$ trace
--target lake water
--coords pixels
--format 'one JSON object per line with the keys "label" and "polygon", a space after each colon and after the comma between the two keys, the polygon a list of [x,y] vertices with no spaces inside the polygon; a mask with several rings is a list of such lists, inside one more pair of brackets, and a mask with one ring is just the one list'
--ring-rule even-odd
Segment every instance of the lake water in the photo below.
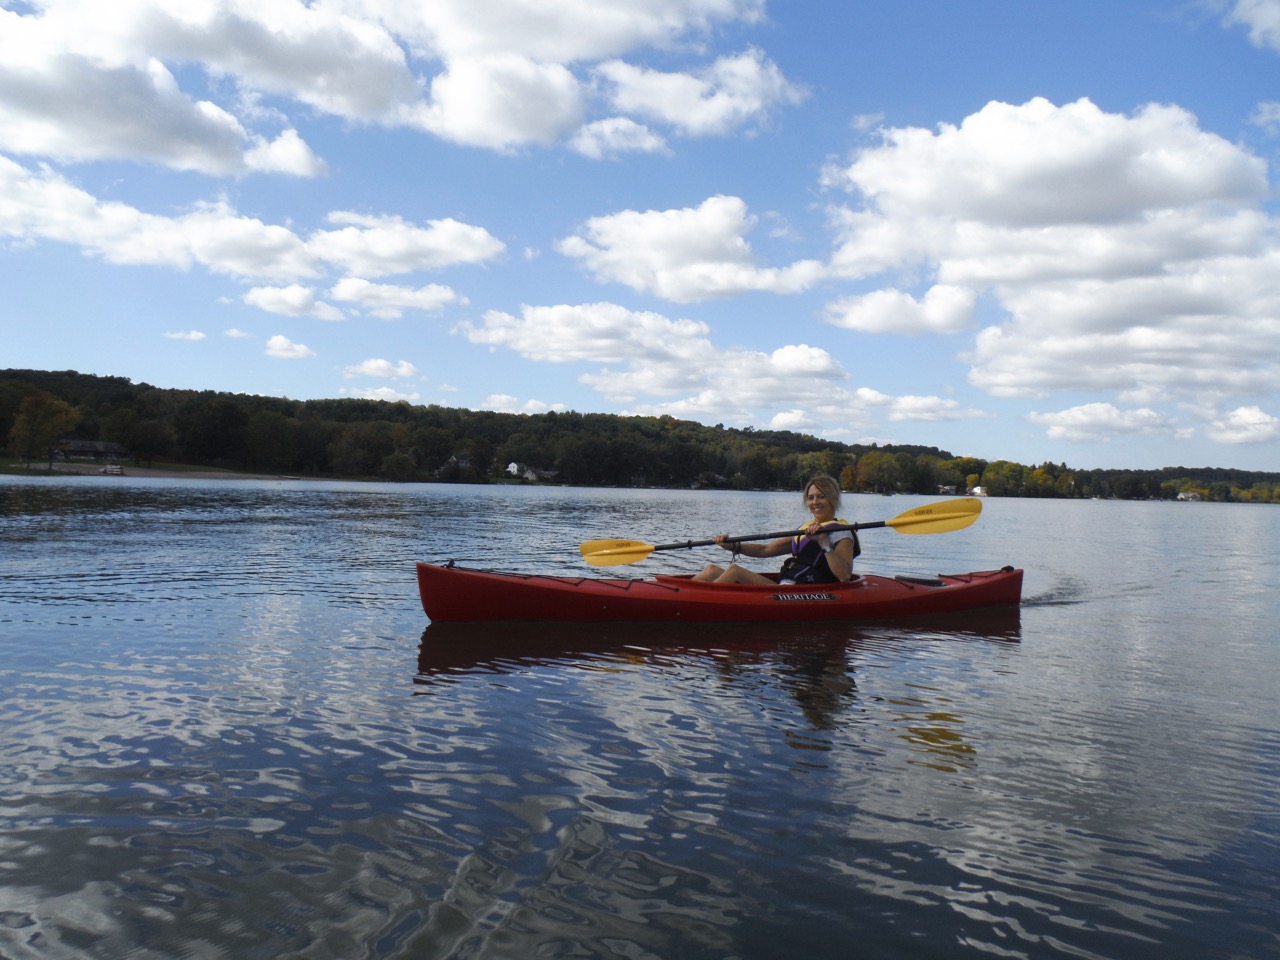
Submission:
{"label": "lake water", "polygon": [[[589,573],[576,550],[582,539],[625,536],[655,543],[792,528],[805,518],[799,495],[279,482],[0,478],[0,958],[33,958],[661,958],[1280,958],[1280,599],[1277,594],[1280,509],[1263,505],[989,500],[974,527],[938,536],[865,531],[861,571],[934,574],[1016,565],[1027,569],[1021,615],[865,626],[429,626],[417,599],[413,561],[445,559],[520,571]],[[842,516],[888,520],[926,498],[848,496]],[[618,574],[695,569],[721,550],[663,552]]]}

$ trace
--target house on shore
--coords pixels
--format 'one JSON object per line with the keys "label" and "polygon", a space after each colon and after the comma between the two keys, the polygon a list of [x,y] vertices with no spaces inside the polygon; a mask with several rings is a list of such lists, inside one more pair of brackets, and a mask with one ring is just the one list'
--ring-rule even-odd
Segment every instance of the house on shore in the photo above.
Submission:
{"label": "house on shore", "polygon": [[63,461],[84,460],[109,463],[127,459],[129,455],[128,449],[118,443],[96,440],[66,440],[58,444],[55,457]]}
{"label": "house on shore", "polygon": [[548,471],[531,467],[526,464],[517,462],[510,462],[505,469],[508,475],[532,482],[547,481],[554,481],[558,476],[558,471]]}

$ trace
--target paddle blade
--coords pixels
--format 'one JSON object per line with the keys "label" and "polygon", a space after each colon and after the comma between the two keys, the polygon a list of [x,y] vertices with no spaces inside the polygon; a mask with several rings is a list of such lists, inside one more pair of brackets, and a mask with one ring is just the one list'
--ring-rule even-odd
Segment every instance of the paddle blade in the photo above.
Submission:
{"label": "paddle blade", "polygon": [[608,566],[629,564],[641,561],[648,557],[655,549],[652,545],[632,540],[591,540],[583,543],[580,548],[584,560],[591,566]]}
{"label": "paddle blade", "polygon": [[905,512],[884,524],[903,534],[931,534],[955,531],[967,527],[977,520],[982,508],[981,501],[975,498],[961,498],[925,505]]}

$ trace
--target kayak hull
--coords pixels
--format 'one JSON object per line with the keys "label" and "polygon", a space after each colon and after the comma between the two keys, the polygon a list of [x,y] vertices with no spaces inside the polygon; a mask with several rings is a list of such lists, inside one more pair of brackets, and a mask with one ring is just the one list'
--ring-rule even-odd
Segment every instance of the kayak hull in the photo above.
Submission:
{"label": "kayak hull", "polygon": [[932,577],[858,576],[848,583],[801,585],[735,585],[695,582],[687,576],[658,576],[648,579],[602,578],[515,574],[460,567],[450,564],[417,563],[417,576],[423,609],[432,622],[500,621],[867,621],[906,616],[951,613],[995,607],[1017,606],[1020,602],[1023,570],[1011,568]]}

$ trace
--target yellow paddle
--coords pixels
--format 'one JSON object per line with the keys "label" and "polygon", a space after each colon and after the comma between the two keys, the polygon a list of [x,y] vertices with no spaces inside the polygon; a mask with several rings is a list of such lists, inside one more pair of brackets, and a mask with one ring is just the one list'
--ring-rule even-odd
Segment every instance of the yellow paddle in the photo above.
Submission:
{"label": "yellow paddle", "polygon": [[[962,498],[929,504],[911,509],[890,520],[848,524],[828,527],[827,530],[861,530],[888,526],[903,534],[931,534],[949,532],[965,528],[975,522],[981,511],[981,501],[975,498]],[[602,566],[630,564],[646,559],[652,552],[715,545],[716,540],[704,540],[652,545],[633,540],[604,539],[584,542],[580,548],[583,558],[589,565]],[[803,529],[725,538],[725,543],[736,543],[802,535]]]}

